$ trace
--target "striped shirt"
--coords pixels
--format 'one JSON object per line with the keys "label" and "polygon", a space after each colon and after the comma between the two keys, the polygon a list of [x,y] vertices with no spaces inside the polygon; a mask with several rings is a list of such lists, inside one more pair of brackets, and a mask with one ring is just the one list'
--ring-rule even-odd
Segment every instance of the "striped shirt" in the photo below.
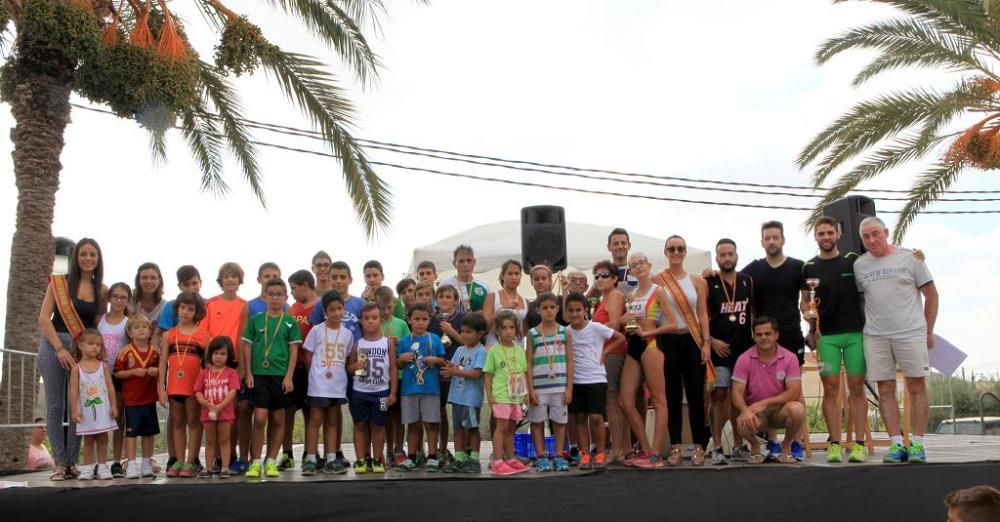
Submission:
{"label": "striped shirt", "polygon": [[546,393],[565,392],[567,380],[566,365],[566,327],[558,324],[555,331],[543,336],[540,325],[528,331],[533,348],[532,371],[532,381],[533,389],[539,393]]}

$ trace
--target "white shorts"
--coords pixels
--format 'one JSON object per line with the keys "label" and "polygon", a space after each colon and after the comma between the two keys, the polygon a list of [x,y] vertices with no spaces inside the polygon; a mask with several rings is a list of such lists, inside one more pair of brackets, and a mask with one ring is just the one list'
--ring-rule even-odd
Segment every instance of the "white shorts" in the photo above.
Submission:
{"label": "white shorts", "polygon": [[884,381],[895,380],[897,366],[905,377],[916,378],[921,378],[929,376],[929,356],[927,346],[926,335],[918,336],[909,336],[902,339],[864,334],[864,351],[867,370],[867,379],[875,381]]}
{"label": "white shorts", "polygon": [[558,424],[566,424],[568,421],[568,406],[562,402],[564,392],[549,392],[536,394],[540,405],[536,406],[529,406],[527,414],[527,418],[530,423],[542,423],[549,419]]}

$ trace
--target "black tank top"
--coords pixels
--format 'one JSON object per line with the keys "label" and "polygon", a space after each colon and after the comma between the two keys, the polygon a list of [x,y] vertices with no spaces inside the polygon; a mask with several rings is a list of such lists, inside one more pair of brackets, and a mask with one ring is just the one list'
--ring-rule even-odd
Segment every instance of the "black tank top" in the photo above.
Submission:
{"label": "black tank top", "polygon": [[[74,308],[80,318],[84,328],[96,328],[97,322],[97,312],[98,307],[96,302],[89,302],[74,298],[73,301]],[[52,322],[56,332],[65,333],[70,333],[58,309],[56,309],[53,315]]]}
{"label": "black tank top", "polygon": [[713,350],[712,357],[714,364],[732,366],[738,356],[754,344],[752,332],[752,310],[754,294],[753,279],[745,274],[737,273],[735,291],[729,283],[734,280],[730,277],[724,282],[720,276],[708,278],[708,309],[710,320],[710,332],[712,337],[730,344],[731,355],[725,359],[719,358]]}

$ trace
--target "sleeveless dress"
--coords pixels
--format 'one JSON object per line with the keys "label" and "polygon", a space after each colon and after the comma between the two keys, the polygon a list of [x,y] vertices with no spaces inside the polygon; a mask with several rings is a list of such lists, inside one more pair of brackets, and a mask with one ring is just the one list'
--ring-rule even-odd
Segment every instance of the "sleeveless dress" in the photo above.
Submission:
{"label": "sleeveless dress", "polygon": [[81,364],[76,367],[79,375],[78,406],[82,416],[81,422],[76,425],[76,435],[92,435],[114,431],[117,427],[117,422],[111,415],[109,393],[106,384],[105,367],[103,363],[95,372],[86,372]]}

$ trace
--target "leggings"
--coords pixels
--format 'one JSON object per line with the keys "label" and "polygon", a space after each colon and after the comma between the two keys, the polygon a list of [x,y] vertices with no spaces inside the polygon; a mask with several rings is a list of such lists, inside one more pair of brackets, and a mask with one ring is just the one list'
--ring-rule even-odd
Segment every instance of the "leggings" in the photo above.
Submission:
{"label": "leggings", "polygon": [[[62,368],[55,354],[54,348],[43,335],[38,352],[37,365],[43,380],[46,399],[46,426],[55,464],[59,466],[75,466],[80,452],[81,437],[76,435],[76,427],[69,415],[68,398],[69,371]],[[65,348],[71,346],[71,337],[68,333],[56,332]],[[68,422],[68,427],[63,426],[63,422]]]}
{"label": "leggings", "polygon": [[683,400],[686,395],[687,400],[690,428],[693,442],[704,448],[709,440],[709,431],[706,427],[704,392],[705,366],[701,362],[701,351],[689,333],[682,334],[664,334],[658,338],[658,342],[665,355],[666,398],[668,409],[668,429],[671,444],[681,444],[683,420]]}

